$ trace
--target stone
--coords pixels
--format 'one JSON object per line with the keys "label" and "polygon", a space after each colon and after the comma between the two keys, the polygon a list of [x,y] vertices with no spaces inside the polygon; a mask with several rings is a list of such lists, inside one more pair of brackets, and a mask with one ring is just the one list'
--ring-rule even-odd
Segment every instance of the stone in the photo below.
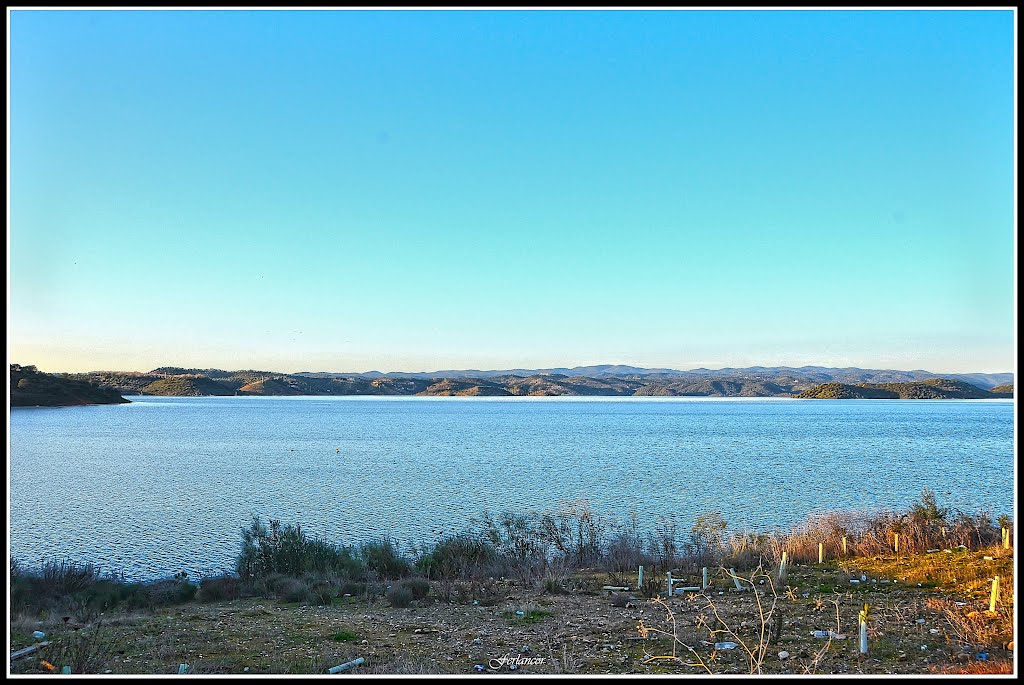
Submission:
{"label": "stone", "polygon": [[782,660],[788,659],[790,655],[791,654],[787,651],[783,650],[778,653],[778,657]]}

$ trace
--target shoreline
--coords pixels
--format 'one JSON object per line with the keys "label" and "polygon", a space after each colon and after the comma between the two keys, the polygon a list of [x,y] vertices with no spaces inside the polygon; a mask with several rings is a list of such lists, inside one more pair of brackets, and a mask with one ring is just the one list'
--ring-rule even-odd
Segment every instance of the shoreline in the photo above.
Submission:
{"label": "shoreline", "polygon": [[[988,618],[976,619],[989,604],[992,573],[1014,587],[1013,531],[1003,532],[988,517],[944,510],[927,489],[910,509],[860,520],[856,512],[824,512],[779,538],[753,534],[719,537],[721,518],[709,514],[664,555],[625,528],[602,532],[600,520],[587,510],[563,511],[524,539],[501,515],[492,521],[491,536],[448,535],[410,557],[395,554],[386,539],[357,547],[338,546],[303,534],[297,527],[252,521],[233,574],[192,579],[182,574],[142,585],[101,578],[85,566],[54,563],[40,575],[12,566],[11,641],[14,649],[30,646],[34,629],[46,633],[45,663],[74,663],[73,673],[173,673],[181,663],[192,673],[319,673],[361,657],[363,674],[508,672],[506,654],[533,657],[518,664],[522,673],[655,673],[860,674],[963,672],[1007,672],[1012,669],[1014,603],[1009,589]],[[857,653],[857,615],[867,603],[873,618],[868,656]],[[16,673],[45,673],[40,661],[11,662]],[[666,593],[666,572],[693,591]],[[755,653],[716,647],[729,641],[758,646]],[[676,646],[698,659],[665,659]],[[546,545],[523,557],[516,549],[543,541]],[[821,641],[814,631],[831,631],[836,637]],[[891,531],[901,531],[894,549]]]}

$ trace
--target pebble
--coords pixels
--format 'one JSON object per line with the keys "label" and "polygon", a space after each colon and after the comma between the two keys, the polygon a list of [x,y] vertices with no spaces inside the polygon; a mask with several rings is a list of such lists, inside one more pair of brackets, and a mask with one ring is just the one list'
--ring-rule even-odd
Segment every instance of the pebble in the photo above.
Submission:
{"label": "pebble", "polygon": [[926,619],[922,618],[920,618],[916,620],[916,623],[920,624],[924,624],[926,623]]}
{"label": "pebble", "polygon": [[937,630],[939,629],[933,628],[928,631],[932,634],[937,634],[941,631]]}
{"label": "pebble", "polygon": [[782,660],[789,658],[790,654],[788,651],[783,650],[778,653],[778,657]]}

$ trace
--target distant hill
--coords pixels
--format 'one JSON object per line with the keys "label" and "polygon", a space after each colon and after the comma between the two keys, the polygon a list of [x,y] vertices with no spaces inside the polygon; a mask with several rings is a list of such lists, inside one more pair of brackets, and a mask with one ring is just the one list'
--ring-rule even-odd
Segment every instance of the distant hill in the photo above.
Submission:
{"label": "distant hill", "polygon": [[986,399],[997,396],[993,393],[979,388],[963,381],[952,379],[931,379],[919,382],[867,384],[852,385],[839,383],[828,383],[819,385],[797,394],[797,398],[820,399]]}
{"label": "distant hill", "polygon": [[1013,397],[1013,384],[1007,384],[991,388],[990,392],[995,395],[998,395],[1002,397]]}
{"label": "distant hill", "polygon": [[205,376],[192,375],[188,375],[161,377],[142,388],[142,393],[153,395],[186,396],[231,395],[235,392]]}
{"label": "distant hill", "polygon": [[[161,367],[146,373],[103,371],[68,375],[128,394],[191,395],[345,395],[572,396],[651,396],[790,397],[826,384],[833,390],[818,391],[867,396],[869,387],[878,390],[871,396],[890,397],[916,392],[910,389],[889,388],[894,385],[935,381],[939,377],[920,371],[870,370],[852,368],[836,369],[821,367],[753,367],[733,369],[679,371],[618,365],[602,365],[586,367],[497,371],[462,371],[410,374],[307,372],[292,374],[268,371]],[[998,377],[1012,381],[1012,374],[963,374],[944,378],[944,383],[964,382],[963,377],[985,377],[993,388]],[[956,388],[948,390],[918,390],[926,396],[950,396],[956,393]],[[839,390],[838,386],[857,387],[861,390]],[[985,390],[967,381],[976,390]]]}
{"label": "distant hill", "polygon": [[964,381],[983,389],[1013,382],[1013,373],[994,373],[942,374],[921,370],[882,370],[851,367],[839,368],[815,366],[791,367],[766,367],[760,366],[737,368],[679,370],[664,368],[647,368],[624,365],[594,365],[568,368],[562,367],[539,369],[513,369],[489,371],[479,370],[449,370],[430,372],[398,372],[384,373],[377,371],[358,373],[326,372],[298,372],[295,376],[318,378],[369,378],[394,377],[425,379],[455,378],[464,379],[489,379],[511,376],[526,378],[543,375],[592,378],[678,379],[725,378],[768,381],[783,385],[801,384],[803,389],[819,384],[834,382],[850,384],[908,382],[939,378]]}
{"label": "distant hill", "polygon": [[100,388],[97,383],[40,372],[33,366],[24,366],[17,364],[10,364],[10,402],[12,407],[23,406],[67,406],[124,403],[130,402],[114,390]]}

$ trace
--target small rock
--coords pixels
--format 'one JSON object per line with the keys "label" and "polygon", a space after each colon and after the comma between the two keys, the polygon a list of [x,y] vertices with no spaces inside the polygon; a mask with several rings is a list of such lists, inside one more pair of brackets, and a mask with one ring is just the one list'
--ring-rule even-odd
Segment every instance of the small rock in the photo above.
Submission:
{"label": "small rock", "polygon": [[789,658],[790,654],[788,651],[783,650],[778,653],[778,657],[782,660]]}
{"label": "small rock", "polygon": [[939,629],[933,628],[928,631],[932,634],[937,634],[941,631],[937,630]]}
{"label": "small rock", "polygon": [[926,619],[922,618],[920,618],[916,620],[916,623],[920,624],[924,624],[926,623]]}

